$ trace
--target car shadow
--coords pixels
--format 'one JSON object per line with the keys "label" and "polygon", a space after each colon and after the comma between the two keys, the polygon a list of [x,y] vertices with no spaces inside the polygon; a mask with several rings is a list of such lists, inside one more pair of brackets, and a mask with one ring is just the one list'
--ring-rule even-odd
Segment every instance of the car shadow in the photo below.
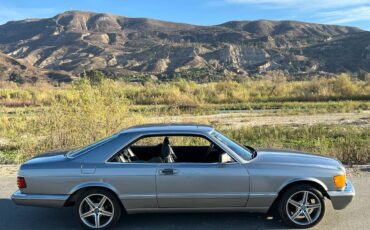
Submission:
{"label": "car shadow", "polygon": [[[186,213],[166,214],[162,213],[160,214],[145,214],[123,215],[117,225],[114,229],[149,229],[153,230],[178,229],[228,229],[283,229],[286,227],[281,222],[269,216],[261,214],[237,213]],[[73,214],[73,208],[65,208],[57,209],[21,206],[15,205],[10,199],[0,199],[0,229],[37,229],[41,230],[46,229],[81,229]]]}

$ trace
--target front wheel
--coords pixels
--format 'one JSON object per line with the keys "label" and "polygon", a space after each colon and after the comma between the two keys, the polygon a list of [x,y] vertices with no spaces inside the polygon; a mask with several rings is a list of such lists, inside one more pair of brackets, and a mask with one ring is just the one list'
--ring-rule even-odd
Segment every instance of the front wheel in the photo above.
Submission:
{"label": "front wheel", "polygon": [[299,185],[291,188],[286,191],[282,196],[278,204],[278,211],[281,218],[285,223],[292,227],[299,228],[308,228],[313,226],[320,222],[325,212],[325,206],[324,199],[321,193],[315,187],[308,185]]}
{"label": "front wheel", "polygon": [[105,190],[99,189],[91,189],[84,192],[78,200],[75,206],[75,214],[78,220],[83,227],[87,229],[108,229],[117,222],[120,217],[121,213],[121,207],[116,197],[110,192]]}

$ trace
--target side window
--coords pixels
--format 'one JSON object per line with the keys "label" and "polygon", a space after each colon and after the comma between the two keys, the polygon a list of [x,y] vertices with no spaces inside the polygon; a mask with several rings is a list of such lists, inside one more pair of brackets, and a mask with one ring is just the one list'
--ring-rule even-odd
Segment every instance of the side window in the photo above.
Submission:
{"label": "side window", "polygon": [[182,163],[186,162],[199,163],[210,163],[232,161],[232,158],[227,158],[228,155],[219,147],[204,137],[200,136],[178,135],[159,135],[157,136],[151,136],[143,137],[137,140],[130,145],[121,150],[110,159],[111,162],[132,163]]}

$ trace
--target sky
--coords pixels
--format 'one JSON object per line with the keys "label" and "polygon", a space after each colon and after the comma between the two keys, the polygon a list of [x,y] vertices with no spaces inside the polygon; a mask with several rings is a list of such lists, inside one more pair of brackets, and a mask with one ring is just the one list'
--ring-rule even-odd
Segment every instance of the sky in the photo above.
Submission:
{"label": "sky", "polygon": [[70,10],[85,10],[99,12],[110,13],[130,17],[140,17],[153,18],[167,21],[187,23],[201,25],[214,25],[233,20],[256,20],[260,19],[281,20],[292,20],[328,24],[333,24],[355,26],[366,30],[370,30],[370,0],[0,0],[0,24],[13,20],[19,20],[29,18],[40,18],[51,17],[59,13]]}

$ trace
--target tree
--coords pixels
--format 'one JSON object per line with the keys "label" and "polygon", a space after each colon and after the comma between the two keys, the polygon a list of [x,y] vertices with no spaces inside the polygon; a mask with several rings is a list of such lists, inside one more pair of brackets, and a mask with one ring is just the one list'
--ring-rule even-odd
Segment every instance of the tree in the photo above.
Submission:
{"label": "tree", "polygon": [[365,81],[369,81],[370,79],[370,73],[367,72],[363,70],[360,70],[357,74],[357,78],[360,80]]}
{"label": "tree", "polygon": [[90,70],[88,71],[84,71],[84,73],[82,75],[83,78],[87,78],[91,83],[92,84],[97,85],[101,83],[104,78],[106,78],[106,76],[102,71],[98,70]]}
{"label": "tree", "polygon": [[32,84],[36,84],[36,83],[38,80],[38,78],[34,76],[33,76],[29,78],[31,79],[30,80]]}
{"label": "tree", "polygon": [[21,84],[25,83],[25,81],[24,77],[23,77],[19,74],[15,72],[12,72],[9,77],[9,81],[11,81],[15,82],[19,84]]}

